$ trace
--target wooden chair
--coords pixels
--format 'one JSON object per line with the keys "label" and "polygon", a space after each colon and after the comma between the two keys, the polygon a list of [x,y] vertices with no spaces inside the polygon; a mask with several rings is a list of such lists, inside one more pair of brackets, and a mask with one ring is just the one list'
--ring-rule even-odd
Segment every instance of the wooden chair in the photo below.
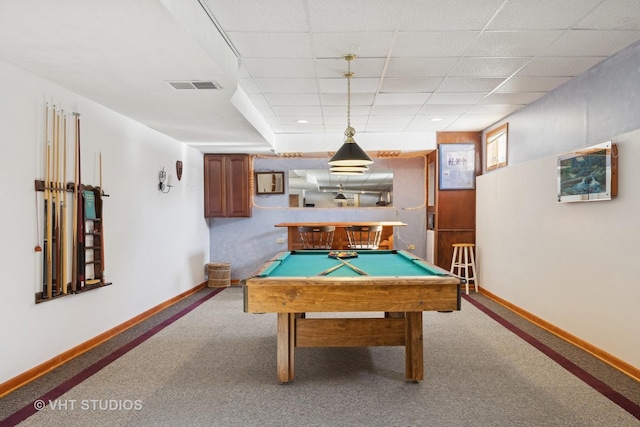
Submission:
{"label": "wooden chair", "polygon": [[382,231],[382,225],[376,225],[374,226],[350,226],[346,227],[346,231],[349,242],[349,249],[378,249],[380,242]]}
{"label": "wooden chair", "polygon": [[333,226],[301,226],[297,228],[302,242],[303,249],[332,249],[335,227]]}

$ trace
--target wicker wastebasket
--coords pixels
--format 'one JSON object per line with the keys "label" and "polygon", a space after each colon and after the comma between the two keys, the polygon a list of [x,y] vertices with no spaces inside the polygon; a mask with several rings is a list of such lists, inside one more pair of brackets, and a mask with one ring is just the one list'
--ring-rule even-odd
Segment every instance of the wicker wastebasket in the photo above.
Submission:
{"label": "wicker wastebasket", "polygon": [[207,287],[230,287],[230,263],[224,263],[219,262],[215,263],[207,263],[207,274],[208,278]]}

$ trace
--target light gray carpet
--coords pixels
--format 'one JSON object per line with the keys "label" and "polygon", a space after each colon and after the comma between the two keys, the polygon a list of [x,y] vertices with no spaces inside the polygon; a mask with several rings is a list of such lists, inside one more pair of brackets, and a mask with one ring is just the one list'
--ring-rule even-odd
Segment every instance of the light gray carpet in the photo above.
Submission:
{"label": "light gray carpet", "polygon": [[242,313],[242,288],[228,288],[103,369],[55,401],[57,408],[48,406],[19,425],[29,426],[384,426],[639,426],[638,420],[465,301],[460,313],[425,313],[424,323],[425,353],[425,380],[416,384],[404,380],[404,349],[396,347],[296,350],[296,381],[282,386],[276,382],[276,315]]}

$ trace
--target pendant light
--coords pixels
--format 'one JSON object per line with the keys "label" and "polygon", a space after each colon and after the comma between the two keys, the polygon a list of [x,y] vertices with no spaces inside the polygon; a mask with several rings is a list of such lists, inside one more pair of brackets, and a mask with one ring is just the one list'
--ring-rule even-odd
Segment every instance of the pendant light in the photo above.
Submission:
{"label": "pendant light", "polygon": [[334,167],[357,166],[365,166],[373,163],[370,157],[358,146],[353,137],[355,134],[355,129],[351,127],[350,121],[351,103],[350,105],[351,85],[351,78],[355,74],[351,70],[350,64],[357,56],[350,54],[343,57],[348,62],[348,72],[343,75],[347,78],[347,128],[344,133],[345,137],[344,143],[341,147],[328,162],[330,166]]}
{"label": "pendant light", "polygon": [[346,196],[344,195],[342,191],[343,191],[342,184],[339,184],[338,187],[338,191],[336,197],[335,196],[334,200],[347,200]]}

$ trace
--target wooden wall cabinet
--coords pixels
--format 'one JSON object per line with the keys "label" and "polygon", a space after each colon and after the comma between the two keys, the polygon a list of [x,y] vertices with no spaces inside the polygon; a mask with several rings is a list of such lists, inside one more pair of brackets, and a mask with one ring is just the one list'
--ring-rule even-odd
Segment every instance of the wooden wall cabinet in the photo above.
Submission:
{"label": "wooden wall cabinet", "polygon": [[251,217],[250,183],[250,165],[249,156],[244,154],[204,154],[204,214],[206,218],[221,217]]}

